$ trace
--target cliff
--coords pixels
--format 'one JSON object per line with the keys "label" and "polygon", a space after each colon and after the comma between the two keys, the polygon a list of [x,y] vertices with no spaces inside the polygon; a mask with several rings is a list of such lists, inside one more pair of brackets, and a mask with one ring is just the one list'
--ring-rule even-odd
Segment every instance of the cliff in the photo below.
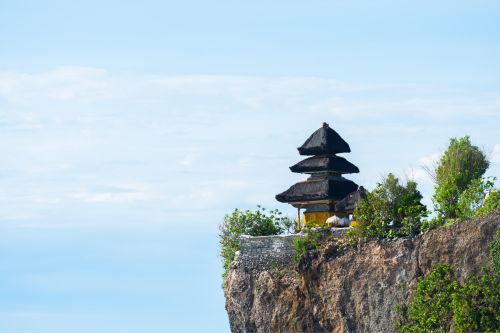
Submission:
{"label": "cliff", "polygon": [[470,220],[456,225],[440,228],[413,238],[401,238],[393,240],[372,241],[364,243],[355,248],[346,245],[340,239],[334,238],[324,242],[319,249],[304,256],[297,265],[293,260],[293,236],[243,238],[241,252],[228,273],[225,288],[226,305],[232,332],[390,332],[395,315],[394,306],[406,302],[414,289],[418,278],[430,272],[434,265],[443,262],[452,265],[460,279],[479,272],[481,267],[489,264],[488,246],[500,223],[500,213],[486,218]]}

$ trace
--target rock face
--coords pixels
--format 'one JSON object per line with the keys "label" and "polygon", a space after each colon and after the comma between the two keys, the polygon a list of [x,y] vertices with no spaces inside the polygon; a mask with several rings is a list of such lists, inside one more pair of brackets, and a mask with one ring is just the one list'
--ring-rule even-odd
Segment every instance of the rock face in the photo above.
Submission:
{"label": "rock face", "polygon": [[[472,220],[451,226],[440,228],[413,238],[365,242],[356,248],[343,245],[338,239],[327,240],[320,249],[304,256],[297,265],[290,259],[288,264],[270,265],[265,263],[266,256],[260,256],[260,261],[252,260],[253,256],[259,256],[258,251],[253,251],[246,245],[228,273],[225,289],[226,305],[232,332],[390,332],[396,315],[394,309],[395,305],[407,302],[410,294],[414,289],[418,278],[430,272],[437,263],[447,263],[453,267],[459,279],[478,273],[482,267],[489,264],[488,246],[500,223],[500,213],[486,218]],[[290,258],[293,243],[280,240],[278,244],[290,244],[286,250],[281,246],[279,258]]]}

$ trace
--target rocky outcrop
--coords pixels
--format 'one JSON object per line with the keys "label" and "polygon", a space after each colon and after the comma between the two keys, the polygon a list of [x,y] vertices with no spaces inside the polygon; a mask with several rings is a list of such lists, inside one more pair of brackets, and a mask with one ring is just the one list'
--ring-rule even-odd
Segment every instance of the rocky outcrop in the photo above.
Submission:
{"label": "rocky outcrop", "polygon": [[477,219],[447,227],[443,227],[413,238],[403,238],[392,240],[370,241],[353,248],[334,238],[323,243],[321,248],[303,257],[297,265],[291,259],[288,265],[250,265],[249,256],[242,253],[234,263],[228,273],[225,288],[226,305],[232,332],[390,332],[395,315],[395,305],[407,302],[418,278],[430,272],[433,266],[443,262],[453,266],[459,279],[478,273],[482,267],[489,264],[488,246],[500,223],[500,213],[486,218]]}

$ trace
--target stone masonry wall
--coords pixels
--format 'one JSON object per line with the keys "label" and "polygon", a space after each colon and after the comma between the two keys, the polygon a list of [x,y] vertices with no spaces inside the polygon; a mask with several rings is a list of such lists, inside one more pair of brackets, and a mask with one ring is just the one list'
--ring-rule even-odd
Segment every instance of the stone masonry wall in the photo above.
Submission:
{"label": "stone masonry wall", "polygon": [[240,239],[240,250],[237,261],[243,264],[248,270],[261,271],[276,268],[282,268],[293,262],[293,257],[295,253],[294,243],[294,239],[302,236],[294,234],[295,235],[273,236],[242,236]]}
{"label": "stone masonry wall", "polygon": [[[270,269],[283,268],[294,264],[293,258],[295,253],[294,239],[303,236],[300,234],[293,234],[289,235],[259,236],[249,236],[245,235],[240,237],[240,249],[236,263],[249,270],[256,272],[264,271]],[[342,237],[349,228],[339,228],[321,232],[328,234],[332,234],[336,237]]]}

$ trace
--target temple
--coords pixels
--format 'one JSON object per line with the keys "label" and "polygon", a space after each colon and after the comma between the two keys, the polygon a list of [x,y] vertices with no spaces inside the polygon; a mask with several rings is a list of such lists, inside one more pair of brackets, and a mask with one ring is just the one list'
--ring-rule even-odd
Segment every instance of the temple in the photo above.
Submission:
{"label": "temple", "polygon": [[325,223],[327,219],[335,215],[341,218],[353,213],[355,202],[364,195],[364,189],[352,181],[344,178],[342,174],[358,173],[360,169],[342,157],[336,155],[340,153],[347,153],[351,151],[349,145],[340,136],[337,132],[330,128],[327,123],[323,123],[320,129],[313,133],[298,150],[300,155],[312,156],[305,159],[290,167],[291,172],[308,174],[309,176],[306,180],[295,184],[285,191],[275,196],[278,201],[290,204],[298,209],[298,229],[300,229],[301,221],[300,209],[304,209],[304,225],[312,224],[321,225]]}

